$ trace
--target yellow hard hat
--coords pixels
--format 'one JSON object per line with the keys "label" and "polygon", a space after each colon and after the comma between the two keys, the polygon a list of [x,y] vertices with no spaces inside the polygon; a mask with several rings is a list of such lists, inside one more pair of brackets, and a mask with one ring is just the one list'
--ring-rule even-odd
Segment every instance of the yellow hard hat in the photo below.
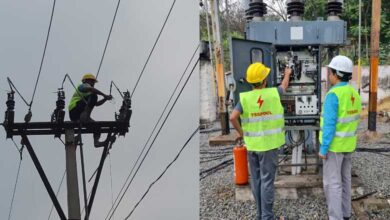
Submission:
{"label": "yellow hard hat", "polygon": [[84,76],[82,77],[82,81],[90,79],[91,80],[95,80],[93,81],[98,82],[96,78],[93,74],[89,73],[88,73],[84,74]]}
{"label": "yellow hard hat", "polygon": [[268,75],[270,71],[270,68],[267,67],[263,64],[259,62],[257,62],[252,64],[247,68],[246,77],[246,81],[249,83],[258,83],[263,81]]}

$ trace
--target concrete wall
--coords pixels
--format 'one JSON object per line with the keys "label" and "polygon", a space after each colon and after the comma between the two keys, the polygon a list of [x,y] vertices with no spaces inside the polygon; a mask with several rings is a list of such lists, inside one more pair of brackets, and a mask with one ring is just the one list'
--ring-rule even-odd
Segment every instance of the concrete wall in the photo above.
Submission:
{"label": "concrete wall", "polygon": [[215,79],[213,77],[213,68],[211,65],[210,61],[206,60],[201,60],[200,63],[200,125],[207,125],[212,122],[216,121],[217,109],[217,99]]}

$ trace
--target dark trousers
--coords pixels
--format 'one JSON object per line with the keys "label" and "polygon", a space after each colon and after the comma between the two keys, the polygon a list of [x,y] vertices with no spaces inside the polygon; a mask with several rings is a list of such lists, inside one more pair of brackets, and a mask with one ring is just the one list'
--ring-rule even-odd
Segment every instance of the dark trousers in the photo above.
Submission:
{"label": "dark trousers", "polygon": [[252,191],[256,202],[257,210],[257,220],[273,220],[274,218],[273,208],[274,198],[274,181],[277,167],[278,155],[278,149],[275,149],[263,152],[258,152],[248,151],[248,159],[249,161],[251,178],[250,179]]}
{"label": "dark trousers", "polygon": [[80,119],[80,116],[81,114],[85,109],[88,106],[91,110],[91,112],[96,105],[98,99],[96,94],[91,94],[85,97],[84,96],[85,102],[82,98],[73,109],[69,111],[69,114],[71,121],[76,121]]}

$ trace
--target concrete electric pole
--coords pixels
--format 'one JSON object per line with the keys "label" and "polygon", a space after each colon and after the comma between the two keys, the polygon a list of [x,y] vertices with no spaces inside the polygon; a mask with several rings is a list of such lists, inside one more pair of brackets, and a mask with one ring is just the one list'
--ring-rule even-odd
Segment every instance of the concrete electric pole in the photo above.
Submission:
{"label": "concrete electric pole", "polygon": [[214,44],[214,52],[215,56],[216,70],[218,98],[219,114],[221,123],[222,133],[224,135],[230,134],[228,115],[226,106],[225,101],[225,93],[226,95],[225,86],[225,82],[223,62],[223,50],[221,42],[220,24],[219,15],[219,0],[210,0],[211,18],[213,30],[214,34],[213,33],[215,43]]}
{"label": "concrete electric pole", "polygon": [[376,127],[377,105],[377,98],[378,76],[379,54],[380,21],[381,9],[381,0],[372,0],[372,20],[371,25],[370,58],[370,72],[369,95],[369,101],[368,124],[368,131],[376,131]]}

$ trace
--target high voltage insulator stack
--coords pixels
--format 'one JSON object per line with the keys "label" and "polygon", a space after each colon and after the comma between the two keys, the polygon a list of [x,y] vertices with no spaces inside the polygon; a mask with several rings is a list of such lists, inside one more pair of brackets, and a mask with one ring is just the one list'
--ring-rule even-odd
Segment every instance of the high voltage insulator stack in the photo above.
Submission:
{"label": "high voltage insulator stack", "polygon": [[265,14],[266,16],[267,12],[267,4],[265,3],[261,0],[254,0],[249,3],[249,8],[246,10],[245,11],[247,20],[251,20],[255,18],[258,19],[262,19]]}

